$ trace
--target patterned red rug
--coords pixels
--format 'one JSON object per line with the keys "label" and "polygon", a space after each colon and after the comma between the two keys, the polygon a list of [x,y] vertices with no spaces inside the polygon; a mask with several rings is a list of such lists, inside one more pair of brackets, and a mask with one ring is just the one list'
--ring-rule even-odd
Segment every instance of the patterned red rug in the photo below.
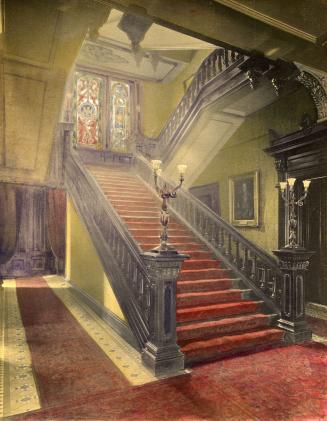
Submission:
{"label": "patterned red rug", "polygon": [[116,367],[75,319],[48,286],[44,279],[40,278],[16,280],[17,290],[17,295],[28,344],[31,352],[33,368],[34,368],[42,407],[52,406],[76,398],[82,399],[92,394],[105,392],[109,393],[128,387],[128,383]]}
{"label": "patterned red rug", "polygon": [[321,344],[311,343],[268,350],[196,366],[191,376],[183,376],[137,387],[129,387],[120,374],[93,341],[77,323],[42,280],[33,281],[33,289],[29,281],[19,282],[18,294],[41,395],[43,409],[13,418],[10,420],[70,420],[159,421],[224,420],[300,421],[327,420],[327,347]]}

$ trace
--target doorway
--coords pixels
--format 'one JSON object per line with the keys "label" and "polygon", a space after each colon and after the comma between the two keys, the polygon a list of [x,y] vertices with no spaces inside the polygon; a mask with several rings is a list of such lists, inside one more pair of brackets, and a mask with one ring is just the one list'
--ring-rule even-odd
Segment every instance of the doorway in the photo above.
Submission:
{"label": "doorway", "polygon": [[304,208],[303,220],[304,224],[304,244],[307,249],[315,251],[315,255],[311,257],[306,286],[306,301],[327,305],[327,178],[321,178],[312,180],[309,191],[307,202]]}

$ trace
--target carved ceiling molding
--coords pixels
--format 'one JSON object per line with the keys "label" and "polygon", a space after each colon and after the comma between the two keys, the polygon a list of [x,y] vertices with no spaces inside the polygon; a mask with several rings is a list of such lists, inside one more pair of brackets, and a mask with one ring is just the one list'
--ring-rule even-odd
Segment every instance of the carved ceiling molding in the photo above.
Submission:
{"label": "carved ceiling molding", "polygon": [[300,72],[295,79],[304,86],[309,92],[313,100],[316,107],[317,111],[318,122],[327,119],[327,74],[323,72],[311,68],[303,65],[299,63],[295,63]]}
{"label": "carved ceiling molding", "polygon": [[214,1],[252,18],[258,21],[260,21],[270,26],[279,30],[290,34],[309,42],[316,43],[318,39],[316,35],[309,32],[301,29],[282,20],[282,18],[278,19],[265,13],[261,12],[255,8],[255,3],[253,1],[254,7],[250,7],[246,5],[242,4],[242,1],[236,0],[214,0]]}

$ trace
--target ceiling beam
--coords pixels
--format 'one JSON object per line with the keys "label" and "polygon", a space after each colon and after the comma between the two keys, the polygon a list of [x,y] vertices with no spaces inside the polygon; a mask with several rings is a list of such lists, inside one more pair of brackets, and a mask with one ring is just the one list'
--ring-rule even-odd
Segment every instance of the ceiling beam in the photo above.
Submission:
{"label": "ceiling beam", "polygon": [[121,10],[143,15],[151,18],[154,22],[183,33],[223,47],[232,48],[244,53],[257,53],[262,54],[272,59],[278,58],[289,61],[296,61],[322,70],[327,71],[327,48],[323,45],[318,45],[321,37],[316,40],[313,35],[300,30],[292,32],[289,27],[278,27],[270,22],[266,22],[258,16],[250,16],[243,13],[239,10],[235,10],[215,0],[91,0],[100,3],[105,3]]}

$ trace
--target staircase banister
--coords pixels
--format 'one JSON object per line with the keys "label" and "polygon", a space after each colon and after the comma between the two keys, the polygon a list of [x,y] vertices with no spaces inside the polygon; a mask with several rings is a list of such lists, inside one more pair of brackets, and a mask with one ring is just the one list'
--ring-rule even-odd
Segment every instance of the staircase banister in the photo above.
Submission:
{"label": "staircase banister", "polygon": [[185,98],[187,98],[189,94],[194,87],[196,83],[196,78],[198,74],[203,71],[203,69],[207,64],[209,58],[216,56],[218,52],[223,52],[226,50],[223,48],[217,48],[208,56],[202,61],[197,71],[194,73],[193,78],[190,84],[187,88],[183,96],[179,102],[178,103],[175,109],[170,115],[167,121],[163,127],[159,135],[159,138],[166,129],[173,118],[177,113],[180,108],[180,107],[184,100],[185,102]]}
{"label": "staircase banister", "polygon": [[142,252],[142,250],[138,244],[131,235],[124,223],[122,221],[117,212],[111,204],[106,198],[103,192],[96,181],[90,173],[86,171],[83,163],[79,155],[75,150],[71,149],[71,155],[75,163],[78,167],[80,171],[80,176],[84,177],[86,181],[92,188],[92,190],[99,200],[97,203],[101,203],[105,211],[109,218],[113,221],[117,228],[122,238],[127,245],[133,256],[142,270],[145,275],[147,274],[146,267],[140,255]]}
{"label": "staircase banister", "polygon": [[[278,263],[276,259],[268,254],[265,250],[253,243],[245,237],[235,228],[219,215],[214,212],[197,198],[192,195],[183,188],[180,189],[180,194],[195,203],[196,203],[197,207],[201,209],[201,211],[214,220],[217,220],[222,227],[224,227],[225,231],[246,246],[254,253],[264,261],[266,261],[270,266],[274,266],[276,270],[279,270]],[[169,183],[174,184],[170,182],[170,180]]]}
{"label": "staircase banister", "polygon": [[[138,147],[144,155],[151,156],[157,155],[161,151],[169,145],[170,151],[172,148],[171,142],[175,137],[176,133],[188,118],[198,100],[201,96],[201,94],[212,81],[226,70],[233,68],[245,60],[246,57],[234,51],[225,49],[220,47],[216,49],[208,56],[201,63],[185,93],[174,110],[169,117],[159,134],[156,138],[151,138],[138,134],[143,138]],[[153,147],[154,152],[150,151]]]}
{"label": "staircase banister", "polygon": [[[112,286],[122,310],[137,340],[140,350],[144,347],[149,337],[149,329],[148,310],[152,304],[149,287],[151,282],[146,266],[140,254],[138,245],[130,236],[116,212],[106,198],[93,177],[89,173],[75,150],[71,146],[69,136],[65,136],[65,184],[68,192],[71,196],[74,205],[83,219],[91,235],[106,274],[112,282]],[[138,282],[142,282],[142,291],[138,291]]]}
{"label": "staircase banister", "polygon": [[[241,278],[244,283],[272,310],[276,313],[280,313],[281,304],[282,276],[282,272],[276,260],[265,251],[247,239],[234,227],[221,217],[217,215],[205,205],[184,189],[180,189],[176,197],[169,205],[172,214],[178,218],[195,233],[199,236],[202,240],[213,252],[218,257]],[[153,171],[151,165],[143,156],[137,154],[135,162],[140,177],[147,183],[153,186]],[[169,180],[164,177],[160,177],[160,183],[167,184],[168,188],[173,188],[174,184]]]}
{"label": "staircase banister", "polygon": [[[182,187],[179,190],[178,195],[182,196],[188,200],[196,204],[197,207],[205,214],[213,220],[217,221],[220,226],[224,227],[225,231],[230,234],[236,239],[246,246],[261,259],[275,269],[279,270],[278,262],[274,257],[269,255],[266,251],[261,248],[253,243],[245,237],[235,228],[219,215],[214,212],[197,198],[187,191]],[[137,155],[137,159],[147,166],[149,171],[150,171],[152,175],[152,168],[150,163],[142,155],[138,153]],[[170,180],[162,175],[157,178],[163,183],[173,186],[175,184]],[[169,204],[168,207],[174,207]]]}

